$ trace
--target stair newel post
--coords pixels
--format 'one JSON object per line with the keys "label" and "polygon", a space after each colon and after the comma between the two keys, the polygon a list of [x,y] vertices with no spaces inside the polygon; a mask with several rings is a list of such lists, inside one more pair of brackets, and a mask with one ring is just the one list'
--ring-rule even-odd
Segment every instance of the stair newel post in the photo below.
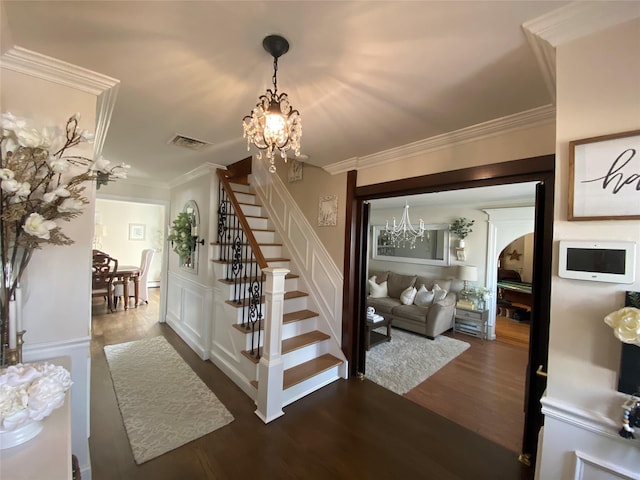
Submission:
{"label": "stair newel post", "polygon": [[263,352],[259,362],[257,408],[255,412],[266,424],[283,415],[282,407],[283,401],[283,362],[281,351],[283,315],[284,311],[285,277],[289,270],[285,268],[270,267],[262,270],[265,276],[264,288],[266,309],[266,315],[264,319],[264,333]]}

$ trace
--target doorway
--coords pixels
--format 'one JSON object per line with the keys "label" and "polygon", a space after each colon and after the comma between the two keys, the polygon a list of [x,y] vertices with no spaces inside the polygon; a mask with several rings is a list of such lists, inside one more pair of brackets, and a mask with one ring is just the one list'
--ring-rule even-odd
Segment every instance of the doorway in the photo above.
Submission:
{"label": "doorway", "polygon": [[536,252],[532,283],[535,287],[532,310],[539,320],[532,327],[526,378],[525,417],[521,460],[525,463],[533,463],[537,449],[537,436],[543,422],[539,401],[546,386],[545,377],[535,374],[546,366],[548,350],[548,340],[553,214],[553,192],[555,155],[540,157],[477,167],[361,187],[356,187],[357,172],[349,172],[347,185],[347,207],[347,232],[345,243],[345,269],[343,337],[345,341],[343,347],[351,363],[352,375],[365,370],[364,327],[365,312],[364,307],[366,279],[366,257],[368,249],[368,206],[364,205],[367,200],[421,193],[461,190],[482,186],[510,184],[537,181],[534,248]]}

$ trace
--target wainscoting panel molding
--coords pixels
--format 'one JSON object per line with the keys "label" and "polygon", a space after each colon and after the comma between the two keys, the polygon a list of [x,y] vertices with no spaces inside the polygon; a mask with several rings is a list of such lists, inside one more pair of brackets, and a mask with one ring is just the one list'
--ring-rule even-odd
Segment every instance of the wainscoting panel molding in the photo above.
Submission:
{"label": "wainscoting panel molding", "polygon": [[209,358],[213,301],[213,288],[193,281],[179,275],[174,272],[169,272],[168,276],[167,301],[167,311],[165,320],[192,349],[204,360]]}
{"label": "wainscoting panel molding", "polygon": [[640,473],[627,470],[602,459],[579,451],[575,451],[575,471],[574,480],[599,480],[605,478],[631,480],[640,480]]}

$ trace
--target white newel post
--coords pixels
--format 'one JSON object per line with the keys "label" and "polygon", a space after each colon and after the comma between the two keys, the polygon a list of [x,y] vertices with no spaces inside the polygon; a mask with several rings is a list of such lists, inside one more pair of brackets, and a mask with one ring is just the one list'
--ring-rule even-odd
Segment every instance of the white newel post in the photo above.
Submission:
{"label": "white newel post", "polygon": [[259,362],[257,408],[255,412],[266,424],[283,415],[282,407],[283,401],[283,362],[281,354],[282,332],[282,323],[284,307],[284,287],[285,277],[289,270],[285,268],[270,268],[262,269],[265,274],[264,288],[266,312],[264,320],[264,338],[262,355]]}

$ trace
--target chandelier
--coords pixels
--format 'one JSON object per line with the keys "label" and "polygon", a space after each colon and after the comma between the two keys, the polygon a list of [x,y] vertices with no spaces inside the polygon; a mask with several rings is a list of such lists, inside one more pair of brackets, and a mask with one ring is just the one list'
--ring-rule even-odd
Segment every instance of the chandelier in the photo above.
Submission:
{"label": "chandelier", "polygon": [[258,159],[262,159],[263,151],[270,164],[269,173],[276,173],[275,159],[276,151],[279,151],[281,157],[286,163],[288,150],[292,150],[296,156],[300,156],[300,140],[302,132],[301,117],[299,112],[291,107],[286,92],[278,93],[277,84],[278,58],[289,51],[289,42],[280,35],[269,35],[263,39],[263,48],[273,56],[274,73],[272,78],[274,90],[268,89],[265,94],[259,97],[259,101],[250,114],[243,118],[243,137],[247,139],[247,151],[252,143],[259,149]]}
{"label": "chandelier", "polygon": [[415,248],[415,244],[417,239],[423,240],[425,229],[423,220],[421,219],[417,228],[413,226],[409,218],[409,206],[406,201],[400,224],[396,224],[395,216],[393,219],[393,226],[390,227],[388,219],[383,233],[385,240],[395,247],[404,247],[408,245],[411,249]]}

